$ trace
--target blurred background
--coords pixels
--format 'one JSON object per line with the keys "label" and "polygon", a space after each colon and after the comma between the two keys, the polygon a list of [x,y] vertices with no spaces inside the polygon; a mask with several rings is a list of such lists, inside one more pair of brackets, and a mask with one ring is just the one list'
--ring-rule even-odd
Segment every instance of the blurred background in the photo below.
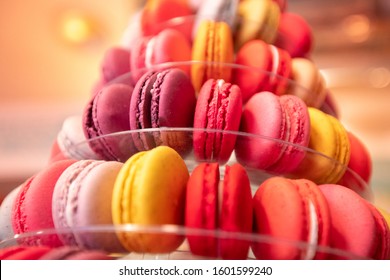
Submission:
{"label": "blurred background", "polygon": [[[26,1],[0,1],[0,190],[0,199],[13,188],[41,169],[47,162],[51,146],[65,118],[70,115],[80,114],[90,95],[91,89],[98,76],[101,58],[108,47],[119,43],[124,30],[140,1],[120,0],[103,1],[83,0],[44,0]],[[312,28],[315,42],[312,57],[323,72],[338,105],[341,121],[365,143],[374,160],[372,183],[376,204],[390,211],[390,31],[390,0],[288,0],[288,11],[299,13],[308,21]]]}

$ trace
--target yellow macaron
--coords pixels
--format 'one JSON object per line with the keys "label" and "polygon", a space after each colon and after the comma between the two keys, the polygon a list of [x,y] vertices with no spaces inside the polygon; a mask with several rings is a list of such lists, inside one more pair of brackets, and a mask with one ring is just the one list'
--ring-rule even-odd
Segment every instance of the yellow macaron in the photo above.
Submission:
{"label": "yellow macaron", "polygon": [[[137,153],[127,160],[120,171],[115,182],[112,199],[112,209],[113,221],[115,225],[128,224],[143,226],[184,225],[185,190],[187,182],[189,178],[189,173],[184,161],[176,151],[169,147],[165,146],[160,146],[151,150]],[[125,232],[121,231],[117,233],[124,247],[131,251],[142,253],[165,253],[173,251],[183,242],[184,237],[180,235],[170,234],[139,232]]]}
{"label": "yellow macaron", "polygon": [[318,184],[329,183],[337,183],[346,171],[350,156],[350,145],[347,132],[339,120],[334,117],[323,112],[318,109],[312,107],[308,107],[311,126],[310,135],[309,147],[312,151],[307,153],[296,173],[297,176],[312,180]]}
{"label": "yellow macaron", "polygon": [[200,61],[203,63],[194,63],[191,68],[191,79],[197,93],[205,81],[209,79],[222,79],[228,82],[230,82],[232,69],[224,64],[229,63],[233,63],[234,58],[233,41],[232,31],[227,23],[209,20],[205,20],[200,23],[194,39],[192,51],[192,61]]}
{"label": "yellow macaron", "polygon": [[235,47],[239,48],[250,40],[259,39],[271,44],[275,41],[277,34],[281,13],[279,6],[274,0],[265,0],[261,1],[255,0],[244,0],[239,2],[239,10],[240,22],[235,41],[236,45]]}

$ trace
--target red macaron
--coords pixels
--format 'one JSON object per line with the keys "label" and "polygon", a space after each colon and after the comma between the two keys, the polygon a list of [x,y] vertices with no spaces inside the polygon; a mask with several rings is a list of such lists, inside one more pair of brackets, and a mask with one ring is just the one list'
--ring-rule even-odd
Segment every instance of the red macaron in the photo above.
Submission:
{"label": "red macaron", "polygon": [[261,40],[253,40],[248,42],[239,49],[236,55],[235,63],[244,66],[233,69],[233,83],[237,84],[242,89],[244,104],[252,96],[256,93],[262,91],[270,91],[277,95],[282,95],[286,90],[290,81],[291,67],[291,56],[284,50],[268,44]]}
{"label": "red macaron", "polygon": [[[248,255],[249,245],[248,239],[241,239],[240,234],[247,234],[251,232],[252,228],[252,199],[249,179],[245,170],[241,165],[237,164],[230,166],[226,166],[222,181],[220,177],[219,163],[200,163],[193,171],[187,185],[185,219],[185,224],[189,231],[188,238],[189,245],[192,253],[198,255],[209,257],[220,257],[224,259],[246,259]],[[231,235],[223,237],[218,237],[213,234],[209,235],[202,235],[190,234],[191,230],[199,229],[213,231],[220,230]]]}
{"label": "red macaron", "polygon": [[323,259],[327,257],[327,252],[323,250],[329,245],[330,233],[330,214],[327,202],[324,196],[317,185],[310,181],[305,179],[293,180],[281,177],[273,177],[263,182],[259,187],[256,192],[253,199],[254,213],[254,232],[266,238],[272,238],[253,242],[252,247],[253,252],[257,259]]}
{"label": "red macaron", "polygon": [[[28,180],[20,190],[15,200],[12,211],[12,226],[15,234],[22,234],[35,231],[49,229],[47,230],[54,229],[54,224],[52,216],[52,198],[55,185],[62,172],[69,166],[76,161],[74,160],[61,160],[53,163]],[[57,235],[53,234],[36,236],[30,238],[20,239],[20,243],[24,244],[33,245],[39,244],[54,247],[62,245],[62,244]]]}
{"label": "red macaron", "polygon": [[[239,128],[242,109],[242,98],[240,88],[236,85],[228,83],[223,80],[209,79],[202,87],[199,93],[196,106],[194,120],[194,140],[193,138],[194,153],[197,160],[215,160],[223,163],[228,160],[234,148],[237,136],[235,133]],[[196,130],[198,129],[208,129],[212,131]]]}

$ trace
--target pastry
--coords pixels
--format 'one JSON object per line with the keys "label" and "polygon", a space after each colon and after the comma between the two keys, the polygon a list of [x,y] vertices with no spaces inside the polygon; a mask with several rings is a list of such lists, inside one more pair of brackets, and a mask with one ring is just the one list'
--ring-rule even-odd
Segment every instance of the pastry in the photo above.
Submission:
{"label": "pastry", "polygon": [[297,170],[294,172],[296,177],[310,179],[318,184],[329,183],[335,183],[339,181],[345,172],[350,158],[350,145],[347,132],[339,120],[313,107],[309,107],[310,125],[310,139],[308,147],[314,151],[306,153],[305,157]]}
{"label": "pastry", "polygon": [[53,193],[52,206],[53,220],[55,228],[60,232],[68,231],[63,234],[58,235],[65,245],[76,245],[79,247],[93,249],[102,249],[114,253],[123,252],[125,251],[114,233],[104,232],[91,232],[80,230],[91,226],[112,224],[111,205],[111,199],[114,185],[117,175],[123,164],[119,162],[109,161],[80,160],[66,168],[57,181]]}
{"label": "pastry", "polygon": [[307,107],[303,101],[297,97],[290,95],[277,96],[269,92],[260,92],[251,97],[244,107],[241,119],[240,130],[242,132],[254,134],[259,136],[237,137],[235,152],[237,160],[242,164],[247,167],[275,172],[286,173],[292,172],[298,167],[305,156],[310,137],[310,121]]}
{"label": "pastry", "polygon": [[[54,224],[52,214],[52,198],[55,184],[62,173],[66,168],[75,162],[75,160],[63,160],[52,163],[28,180],[23,186],[16,197],[12,211],[12,226],[15,234],[20,234],[54,228]],[[53,247],[59,246],[63,244],[56,234],[50,234],[29,238],[21,239],[20,243],[28,245],[45,245]]]}
{"label": "pastry", "polygon": [[235,68],[233,72],[233,83],[237,84],[242,90],[244,104],[248,101],[251,96],[261,91],[270,91],[277,95],[281,95],[284,94],[290,82],[291,66],[291,58],[287,52],[272,45],[270,45],[261,40],[251,40],[241,47],[237,53],[235,60],[236,64],[244,66]]}
{"label": "pastry", "polygon": [[[153,36],[146,36],[136,41],[131,50],[131,67],[134,80],[137,81],[147,70],[147,69],[160,64],[169,62],[173,62],[187,61],[191,60],[191,45],[187,38],[177,30],[168,28],[170,29],[165,29],[159,33]],[[189,76],[190,70],[188,66],[183,66],[182,68]]]}
{"label": "pastry", "polygon": [[193,229],[199,229],[208,230],[214,232],[218,230],[232,234],[230,238],[228,236],[219,238],[215,236],[206,234],[194,235],[189,234],[187,237],[190,249],[193,254],[214,258],[219,257],[223,259],[247,259],[249,248],[249,241],[244,239],[240,239],[240,234],[249,234],[252,230],[252,198],[249,179],[245,170],[241,165],[237,164],[230,166],[226,166],[222,181],[220,178],[219,163],[200,163],[193,171],[187,185],[185,220],[185,224],[189,231]]}
{"label": "pastry", "polygon": [[309,57],[313,44],[313,38],[312,31],[306,20],[301,16],[295,13],[290,12],[286,12],[281,14],[278,31],[278,35],[274,43],[276,46],[285,50],[289,53],[291,57]]}
{"label": "pastry", "polygon": [[[193,141],[194,153],[197,160],[207,160],[216,161],[223,163],[228,160],[234,148],[237,135],[232,133],[238,131],[240,123],[242,108],[242,102],[241,91],[239,87],[230,83],[227,83],[223,80],[209,79],[202,87],[198,96],[194,119],[194,128],[195,128]],[[203,131],[197,129],[209,129],[215,131]],[[226,131],[229,133],[222,133]]]}
{"label": "pastry", "polygon": [[[186,164],[176,151],[166,146],[159,146],[149,151],[141,152],[134,155],[124,164],[119,173],[115,182],[112,199],[112,212],[114,225],[131,224],[142,227],[137,231],[117,231],[120,241],[127,250],[142,253],[167,253],[173,251],[180,246],[184,239],[183,235],[171,233],[159,233],[153,232],[153,227],[167,225],[179,226],[184,225],[184,214],[186,185],[189,177],[189,173]],[[152,227],[150,231],[147,230]]]}
{"label": "pastry", "polygon": [[[327,258],[327,252],[320,249],[329,245],[331,225],[331,217],[326,199],[317,185],[310,181],[304,179],[296,180],[287,179],[282,177],[273,177],[263,182],[256,191],[253,198],[254,216],[254,232],[262,236],[271,238],[252,242],[252,248],[253,252],[257,259],[280,259],[284,260],[299,259],[322,259]],[[303,241],[305,246],[301,246]]]}
{"label": "pastry", "polygon": [[144,74],[140,79],[134,89],[131,100],[129,113],[130,121],[130,130],[139,130],[131,134],[136,148],[140,151],[148,150],[161,145],[166,145],[172,147],[184,156],[191,150],[192,145],[189,133],[177,131],[164,132],[156,131],[138,131],[141,129],[156,129],[166,127],[170,128],[181,127],[192,127],[196,103],[196,99],[194,89],[189,78],[184,71],[176,68],[171,69],[158,71],[150,71]]}
{"label": "pastry", "polygon": [[[136,151],[132,144],[131,137],[129,134],[120,134],[120,132],[130,130],[129,109],[133,88],[124,84],[111,84],[106,86],[96,95],[90,100],[84,110],[82,121],[82,125],[85,136],[89,140],[88,143],[91,149],[98,155],[100,159],[110,160],[125,161]],[[107,137],[100,136],[116,133],[118,134]]]}
{"label": "pastry", "polygon": [[320,188],[326,198],[330,210],[331,220],[331,232],[330,247],[344,251],[347,255],[330,255],[329,258],[341,259],[350,258],[389,259],[390,253],[390,235],[389,228],[385,220],[378,210],[371,204],[362,198],[355,192],[342,186],[333,184],[327,184],[325,185],[320,185]]}
{"label": "pastry", "polygon": [[276,38],[278,29],[281,11],[277,3],[272,0],[264,0],[260,1],[256,0],[242,0],[239,4],[239,12],[240,20],[237,32],[235,35],[235,48],[239,49],[247,42],[251,40],[259,39],[268,43],[273,43]]}
{"label": "pastry", "polygon": [[209,20],[205,20],[200,23],[195,36],[192,48],[192,59],[194,62],[191,67],[191,78],[196,92],[198,92],[203,84],[205,82],[210,79],[222,79],[230,83],[232,68],[225,64],[234,62],[233,41],[232,33],[228,24],[224,22],[213,21]]}
{"label": "pastry", "polygon": [[[18,194],[19,190],[23,187],[23,184],[22,184],[9,192],[1,203],[0,208],[0,241],[8,239],[13,238],[15,233],[12,227],[12,212],[13,206],[15,199]],[[28,181],[28,180],[24,182],[25,185]]]}

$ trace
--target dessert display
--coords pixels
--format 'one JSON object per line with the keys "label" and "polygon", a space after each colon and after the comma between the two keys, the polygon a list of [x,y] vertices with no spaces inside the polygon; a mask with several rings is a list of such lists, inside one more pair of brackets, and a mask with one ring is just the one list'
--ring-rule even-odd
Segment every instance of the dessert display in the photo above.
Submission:
{"label": "dessert display", "polygon": [[125,43],[108,49],[101,59],[100,75],[91,89],[90,98],[80,115],[67,117],[54,142],[47,167],[10,193],[0,206],[0,259],[141,259],[149,256],[185,259],[390,259],[390,216],[376,206],[371,193],[370,179],[372,168],[371,158],[363,143],[353,131],[348,131],[338,117],[338,109],[320,71],[310,56],[312,45],[311,30],[304,19],[288,11],[287,1],[260,0],[224,1],[148,0],[129,24],[124,37]]}

